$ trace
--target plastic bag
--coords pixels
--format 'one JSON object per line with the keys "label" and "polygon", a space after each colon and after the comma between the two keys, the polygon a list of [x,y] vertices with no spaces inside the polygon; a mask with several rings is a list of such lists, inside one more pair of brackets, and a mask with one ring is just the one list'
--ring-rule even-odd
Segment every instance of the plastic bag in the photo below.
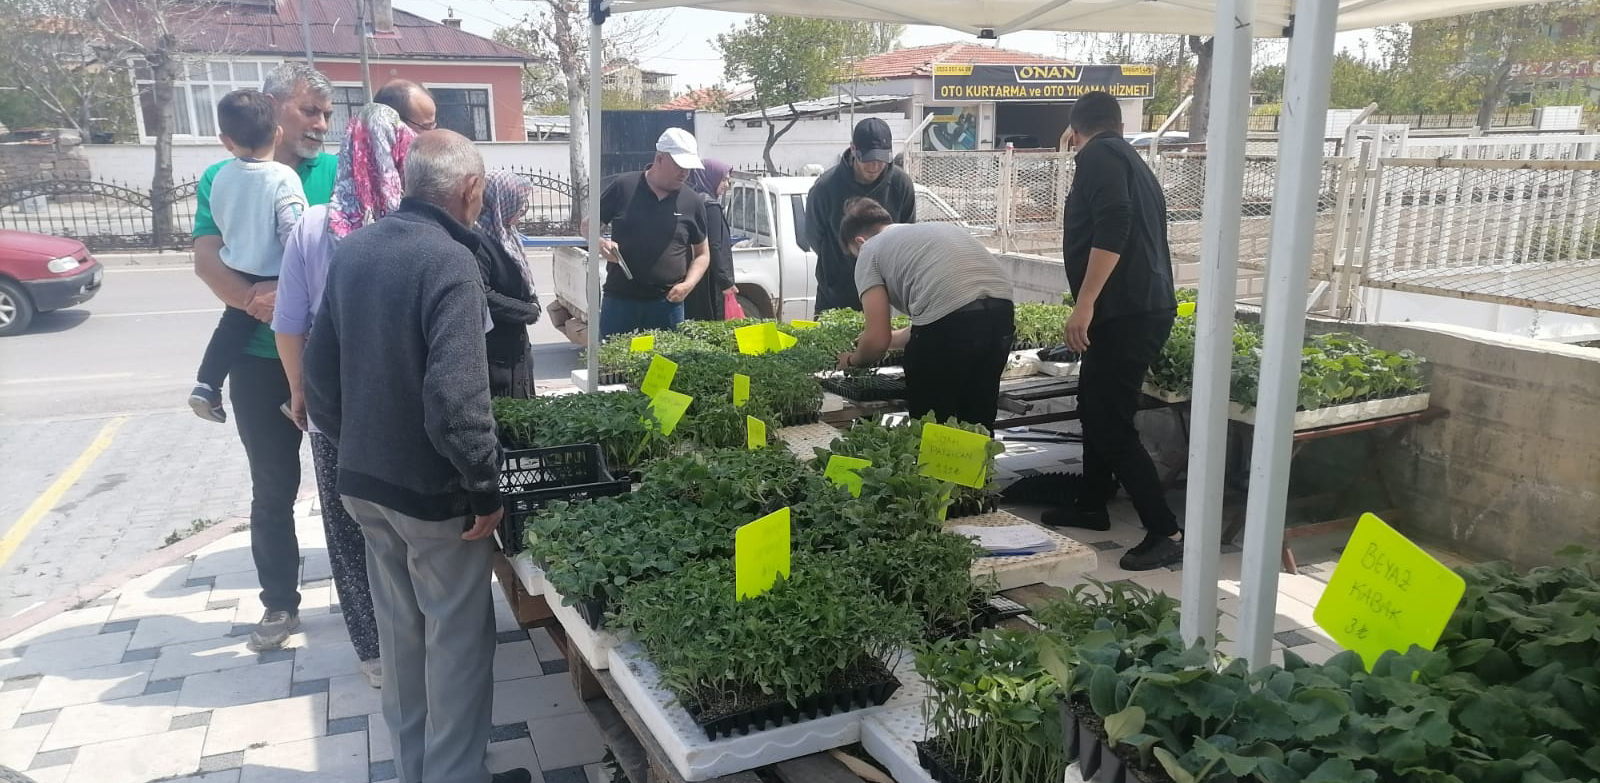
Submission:
{"label": "plastic bag", "polygon": [[735,293],[731,292],[724,292],[724,299],[725,320],[735,320],[742,319],[746,317],[738,301]]}

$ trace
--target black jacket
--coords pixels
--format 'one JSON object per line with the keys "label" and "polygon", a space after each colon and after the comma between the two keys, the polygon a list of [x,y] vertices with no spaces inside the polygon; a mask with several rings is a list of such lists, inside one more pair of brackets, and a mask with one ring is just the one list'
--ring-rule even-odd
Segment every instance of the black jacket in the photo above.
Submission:
{"label": "black jacket", "polygon": [[685,302],[685,317],[690,320],[715,321],[725,320],[725,313],[723,291],[735,285],[735,275],[733,266],[731,229],[727,221],[723,205],[717,200],[708,198],[706,202],[706,228],[710,253],[710,267]]}
{"label": "black jacket", "polygon": [[853,168],[854,152],[847,149],[838,165],[818,177],[807,198],[806,221],[807,237],[818,258],[816,269],[818,310],[838,308],[862,309],[855,281],[855,261],[840,243],[839,230],[846,202],[855,197],[871,198],[884,206],[897,223],[914,223],[916,218],[915,187],[910,175],[898,165],[890,164],[875,182],[864,186],[856,181]]}
{"label": "black jacket", "polygon": [[1074,179],[1064,207],[1063,258],[1070,288],[1076,298],[1085,279],[1091,250],[1099,249],[1120,253],[1120,258],[1096,302],[1093,325],[1123,317],[1176,309],[1176,304],[1167,231],[1167,207],[1159,182],[1141,157],[1121,135],[1113,132],[1095,136],[1076,154]]}
{"label": "black jacket", "polygon": [[526,327],[537,322],[541,314],[541,306],[521,271],[520,264],[503,245],[480,231],[474,230],[478,243],[475,253],[493,326],[486,336],[488,360],[490,364],[505,367],[514,366],[527,358],[529,340]]}
{"label": "black jacket", "polygon": [[449,520],[472,514],[487,515],[500,507],[498,479],[501,456],[491,411],[484,334],[486,299],[473,249],[477,237],[440,208],[408,197],[396,212],[349,235],[336,247],[323,298],[305,353],[304,377],[308,415],[339,448],[338,493],[372,502],[420,519]]}

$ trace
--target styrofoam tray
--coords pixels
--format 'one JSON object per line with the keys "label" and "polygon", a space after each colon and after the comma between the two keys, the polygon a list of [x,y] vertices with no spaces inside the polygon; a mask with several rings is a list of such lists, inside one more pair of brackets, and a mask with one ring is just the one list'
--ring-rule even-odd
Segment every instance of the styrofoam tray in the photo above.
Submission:
{"label": "styrofoam tray", "polygon": [[[1430,393],[1412,395],[1336,406],[1309,411],[1296,411],[1293,422],[1296,431],[1357,422],[1425,410],[1429,407]],[[1256,417],[1257,408],[1246,408],[1238,403],[1229,401],[1229,419],[1254,425]]]}
{"label": "styrofoam tray", "polygon": [[[709,740],[685,709],[677,704],[674,695],[658,685],[659,674],[638,645],[629,643],[610,650],[610,673],[633,709],[641,718],[679,774],[687,781],[707,780],[855,743],[860,739],[862,718],[887,707],[865,708],[749,734]],[[888,704],[904,707],[897,692]]]}
{"label": "styrofoam tray", "polygon": [[1037,583],[1068,586],[1077,581],[1076,576],[1094,571],[1097,567],[1096,550],[1054,531],[1002,510],[982,515],[947,521],[946,527],[956,525],[1004,526],[1029,524],[1045,532],[1057,544],[1054,550],[1038,554],[1012,557],[980,557],[974,563],[972,572],[975,579],[991,575],[996,579],[996,590],[1005,590]]}
{"label": "styrofoam tray", "polygon": [[783,428],[778,430],[777,435],[795,455],[803,460],[809,460],[815,457],[814,447],[827,448],[843,433],[831,425],[817,423]]}
{"label": "styrofoam tray", "polygon": [[1072,377],[1078,375],[1081,366],[1081,362],[1052,362],[1040,361],[1040,372],[1045,375],[1060,377]]}
{"label": "styrofoam tray", "polygon": [[1157,387],[1147,382],[1142,385],[1142,393],[1149,396],[1170,404],[1189,401],[1192,396],[1188,393],[1181,393],[1171,392]]}
{"label": "styrofoam tray", "polygon": [[510,559],[511,567],[526,592],[531,596],[539,596],[544,594],[545,588],[544,572],[534,562],[529,552],[525,551]]}
{"label": "styrofoam tray", "polygon": [[605,669],[610,665],[609,652],[623,640],[610,629],[593,630],[573,606],[566,605],[562,595],[546,582],[543,591],[551,611],[566,633],[570,646],[578,651],[590,668],[597,671]]}
{"label": "styrofoam tray", "polygon": [[[920,705],[876,712],[863,718],[860,741],[867,753],[884,766],[897,783],[934,783],[932,778],[919,762],[914,744],[925,739],[926,729]],[[1069,766],[1063,783],[1086,783],[1075,763]]]}
{"label": "styrofoam tray", "polygon": [[[587,382],[587,368],[573,370],[570,374],[569,379],[573,387],[571,391],[563,390],[555,390],[550,394],[577,393],[584,392]],[[629,387],[625,384],[610,384],[597,387],[597,392],[626,391]]]}

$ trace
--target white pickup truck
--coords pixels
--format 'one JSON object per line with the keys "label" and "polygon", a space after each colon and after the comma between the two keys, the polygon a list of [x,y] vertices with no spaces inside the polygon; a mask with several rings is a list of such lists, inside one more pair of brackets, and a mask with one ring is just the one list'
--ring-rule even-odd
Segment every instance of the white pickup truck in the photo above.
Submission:
{"label": "white pickup truck", "polygon": [[[739,303],[749,317],[808,319],[814,315],[816,254],[805,234],[806,199],[816,177],[773,177],[737,174],[723,200],[734,243],[733,258]],[[557,247],[553,257],[556,301],[547,311],[553,325],[562,330],[572,342],[584,344],[589,312],[586,284],[587,249],[580,247]],[[960,221],[960,217],[949,204],[918,184],[918,221]]]}

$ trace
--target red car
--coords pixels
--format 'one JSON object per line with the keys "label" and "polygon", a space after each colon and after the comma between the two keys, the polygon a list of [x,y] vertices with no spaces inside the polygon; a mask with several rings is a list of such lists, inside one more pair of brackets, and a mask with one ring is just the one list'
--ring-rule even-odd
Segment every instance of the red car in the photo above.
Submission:
{"label": "red car", "polygon": [[73,239],[20,231],[0,229],[0,336],[16,335],[27,329],[35,314],[79,305],[93,298],[100,290],[103,279],[103,269],[81,242]]}

